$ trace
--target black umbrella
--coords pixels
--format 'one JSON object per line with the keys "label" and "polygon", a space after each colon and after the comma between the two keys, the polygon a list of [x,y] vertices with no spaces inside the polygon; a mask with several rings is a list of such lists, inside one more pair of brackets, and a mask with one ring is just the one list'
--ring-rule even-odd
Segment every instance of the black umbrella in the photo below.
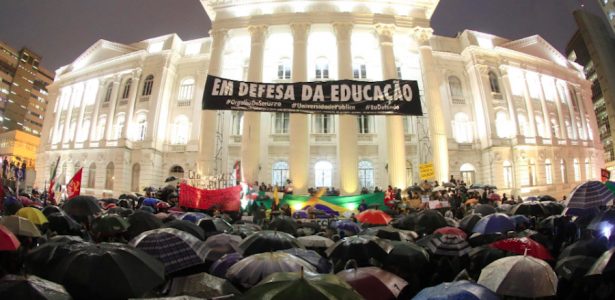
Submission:
{"label": "black umbrella", "polygon": [[487,244],[500,240],[507,238],[504,234],[500,233],[483,234],[476,232],[478,233],[473,233],[468,239],[469,244],[473,247],[477,247],[478,246]]}
{"label": "black umbrella", "polygon": [[307,262],[311,265],[315,267],[318,272],[324,274],[330,272],[332,267],[329,261],[313,250],[309,250],[298,248],[293,248],[289,249],[282,250],[280,251],[286,253],[291,254]]}
{"label": "black umbrella", "polygon": [[48,206],[47,206],[42,209],[42,212],[47,218],[50,214],[55,213],[63,213],[63,210],[61,209],[57,206],[50,205]]}
{"label": "black umbrella", "polygon": [[247,223],[243,224],[233,224],[231,230],[230,229],[230,234],[241,236],[243,238],[245,238],[249,236],[254,233],[262,230],[261,227],[255,224],[251,223]]}
{"label": "black umbrella", "polygon": [[561,215],[565,208],[565,206],[561,203],[553,201],[542,201],[543,205],[549,214],[550,215]]}
{"label": "black umbrella", "polygon": [[597,258],[601,256],[608,248],[606,242],[601,240],[592,238],[593,239],[586,239],[577,241],[563,249],[560,254],[559,257],[560,260],[566,257],[571,256],[578,256],[580,255],[593,257]]}
{"label": "black umbrella", "polygon": [[511,212],[514,215],[519,215],[532,216],[540,218],[550,215],[541,202],[536,202],[526,202],[515,205]]}
{"label": "black umbrella", "polygon": [[285,232],[294,235],[296,235],[298,226],[294,219],[291,218],[287,216],[280,216],[273,218],[267,227],[268,230],[273,230]]}
{"label": "black umbrella", "polygon": [[198,226],[203,229],[204,233],[225,232],[230,231],[233,227],[227,222],[221,218],[217,218],[207,217],[203,218],[198,221]]}
{"label": "black umbrella", "polygon": [[508,252],[488,246],[480,246],[472,249],[469,253],[470,260],[470,264],[468,270],[470,274],[473,279],[477,280],[480,273],[482,269],[491,263],[501,258],[512,255]]}
{"label": "black umbrella", "polygon": [[429,253],[422,247],[417,244],[397,241],[391,241],[392,248],[383,263],[388,269],[394,268],[392,269],[402,270],[406,272],[415,273],[419,272],[421,269],[429,263]]}
{"label": "black umbrella", "polygon": [[471,233],[473,228],[476,224],[482,217],[480,214],[476,214],[474,213],[466,216],[459,222],[459,228],[466,232],[467,233]]}
{"label": "black umbrella", "polygon": [[371,257],[380,261],[384,261],[391,250],[392,246],[389,241],[374,236],[364,235],[354,235],[356,236],[347,237],[340,240],[330,247],[325,252],[329,258],[340,261],[345,262],[351,259],[356,260],[360,265],[366,265]]}
{"label": "black umbrella", "polygon": [[563,258],[558,260],[555,269],[556,274],[561,278],[564,278],[568,280],[573,280],[582,279],[596,261],[598,259],[595,257],[580,255],[575,255],[573,256],[567,256]]}
{"label": "black umbrella", "polygon": [[491,214],[495,214],[497,211],[495,207],[489,204],[478,204],[473,208],[473,212],[479,214],[481,214],[483,217]]}
{"label": "black umbrella", "polygon": [[165,179],[165,183],[168,182],[170,182],[178,180],[178,178],[174,176],[170,176]]}
{"label": "black umbrella", "polygon": [[259,253],[268,252],[293,248],[304,248],[298,240],[293,236],[285,232],[264,230],[257,232],[249,236],[242,241],[239,246],[240,250],[244,257]]}
{"label": "black umbrella", "polygon": [[131,239],[135,237],[143,232],[150,230],[161,228],[163,224],[161,220],[157,218],[152,214],[144,211],[136,211],[128,217],[128,221],[130,225],[127,231],[128,238]]}
{"label": "black umbrella", "polygon": [[538,201],[543,202],[549,201],[553,201],[554,202],[558,200],[553,197],[549,195],[540,195],[542,196],[538,196]]}
{"label": "black umbrella", "polygon": [[63,260],[59,267],[55,270],[63,285],[75,299],[121,299],[141,297],[155,287],[164,282],[164,266],[161,262],[144,252],[123,244],[107,243],[93,244],[73,252],[70,256]]}
{"label": "black umbrella", "polygon": [[615,252],[615,248],[611,248],[610,250],[604,252],[596,261],[592,266],[586,275],[591,276],[611,274],[615,272],[615,256],[613,255]]}
{"label": "black umbrella", "polygon": [[586,228],[591,229],[599,232],[602,230],[605,223],[609,223],[611,226],[615,225],[615,211],[614,207],[609,209],[601,212],[596,216],[595,216]]}
{"label": "black umbrella", "polygon": [[44,278],[58,283],[60,279],[55,271],[55,269],[59,267],[61,261],[75,251],[89,246],[92,244],[76,241],[72,242],[68,241],[61,242],[57,241],[57,242],[52,241],[35,248],[26,255],[26,266],[29,272],[30,272]]}
{"label": "black umbrella", "polygon": [[0,279],[0,299],[26,299],[30,300],[39,299],[68,300],[72,299],[71,297],[62,285],[33,276],[24,277],[15,275],[6,275]]}
{"label": "black umbrella", "polygon": [[79,232],[82,228],[82,225],[80,224],[67,214],[61,212],[59,213],[51,213],[47,218],[49,222],[48,229],[55,232],[58,234],[62,235],[79,234]]}
{"label": "black umbrella", "polygon": [[418,213],[416,217],[416,222],[414,231],[420,234],[430,234],[434,231],[440,228],[448,226],[446,220],[442,214],[435,210],[425,210]]}
{"label": "black umbrella", "polygon": [[442,235],[437,235],[431,239],[427,247],[431,254],[437,255],[450,256],[458,257],[466,255],[470,252],[471,248],[469,244],[464,239],[457,235],[447,234]]}
{"label": "black umbrella", "polygon": [[377,226],[375,227],[370,227],[363,230],[359,235],[369,235],[376,236],[380,238],[387,239],[393,241],[413,241],[419,236],[415,232],[407,230],[398,229],[390,226]]}
{"label": "black umbrella", "polygon": [[78,220],[91,216],[95,215],[101,212],[101,209],[96,198],[92,196],[80,196],[75,197],[68,201],[64,204],[63,209],[66,213]]}
{"label": "black umbrella", "polygon": [[171,222],[165,223],[163,227],[168,228],[174,228],[191,234],[199,239],[203,241],[205,240],[205,234],[202,228],[191,222],[183,220],[172,220]]}
{"label": "black umbrella", "polygon": [[124,232],[129,228],[129,223],[125,219],[118,215],[110,214],[112,215],[105,215],[101,217],[97,218],[92,221],[92,226],[91,230],[93,234],[101,236],[111,236],[119,234]]}

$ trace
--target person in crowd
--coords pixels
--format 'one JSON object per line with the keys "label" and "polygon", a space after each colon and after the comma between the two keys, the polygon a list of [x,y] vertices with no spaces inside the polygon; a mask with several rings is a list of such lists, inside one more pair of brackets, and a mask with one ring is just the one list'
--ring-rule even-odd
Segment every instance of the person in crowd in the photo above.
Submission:
{"label": "person in crowd", "polygon": [[365,199],[362,199],[360,205],[358,207],[358,211],[361,212],[362,212],[368,209],[368,206]]}

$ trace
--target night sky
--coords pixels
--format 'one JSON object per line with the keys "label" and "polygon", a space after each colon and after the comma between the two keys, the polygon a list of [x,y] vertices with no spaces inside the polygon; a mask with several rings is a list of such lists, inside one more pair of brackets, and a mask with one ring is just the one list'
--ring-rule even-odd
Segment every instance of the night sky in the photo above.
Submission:
{"label": "night sky", "polygon": [[[8,43],[15,48],[26,46],[43,56],[42,65],[52,70],[70,63],[100,38],[122,43],[130,43],[174,32],[185,40],[207,36],[210,22],[198,0],[0,0],[0,40]],[[596,0],[441,0],[432,20],[432,25],[437,35],[454,36],[465,29],[470,29],[493,34],[510,39],[516,39],[537,34],[541,35],[561,52],[576,29],[576,25],[571,13],[585,2],[585,9],[597,14],[602,14]]]}

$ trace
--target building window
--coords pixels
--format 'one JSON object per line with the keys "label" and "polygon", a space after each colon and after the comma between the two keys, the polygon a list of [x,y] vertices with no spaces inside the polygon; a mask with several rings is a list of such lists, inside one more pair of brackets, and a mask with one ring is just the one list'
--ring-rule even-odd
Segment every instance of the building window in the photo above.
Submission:
{"label": "building window", "polygon": [[127,99],[129,96],[132,83],[132,79],[129,79],[125,82],[122,94],[122,99]]}
{"label": "building window", "polygon": [[468,163],[464,163],[460,168],[461,178],[468,186],[475,182],[475,169],[473,165]]}
{"label": "building window", "polygon": [[276,134],[286,134],[288,133],[289,123],[289,113],[283,112],[277,112],[273,114],[274,120],[274,129],[273,133]]}
{"label": "building window", "polygon": [[332,115],[324,114],[316,114],[312,115],[314,119],[314,133],[321,134],[329,134],[333,133],[333,120]]}
{"label": "building window", "polygon": [[459,143],[472,143],[473,139],[473,128],[472,123],[469,119],[468,115],[462,112],[460,112],[455,114],[454,121],[452,122],[452,126],[455,140]]}
{"label": "building window", "polygon": [[545,163],[545,180],[546,184],[551,184],[553,183],[552,164],[550,160],[546,158]]}
{"label": "building window", "polygon": [[530,132],[530,128],[526,117],[524,114],[518,114],[518,123],[520,134],[526,136],[526,137],[531,136]]}
{"label": "building window", "polygon": [[565,162],[562,158],[562,160],[560,160],[560,172],[562,183],[567,183],[567,178]]}
{"label": "building window", "polygon": [[154,76],[152,75],[148,75],[145,80],[144,83],[142,92],[142,96],[150,96],[152,92],[153,84],[154,80]]}
{"label": "building window", "polygon": [[363,115],[359,115],[357,118],[358,122],[359,132],[361,134],[367,134],[372,133],[374,132],[373,127],[373,116]]}
{"label": "building window", "polygon": [[105,189],[108,190],[113,190],[114,186],[114,166],[113,162],[110,162],[107,166],[106,170],[105,183]]}
{"label": "building window", "polygon": [[147,130],[147,114],[145,113],[139,113],[136,118],[135,126],[136,126],[134,133],[133,139],[136,141],[141,141],[145,140],[145,138]]}
{"label": "building window", "polygon": [[104,138],[105,131],[105,127],[107,122],[107,119],[105,115],[104,115],[100,117],[99,117],[97,125],[96,134],[94,138],[95,141],[98,141]]}
{"label": "building window", "polygon": [[113,135],[113,140],[117,140],[122,137],[122,132],[125,125],[125,115],[123,114],[119,114],[121,115],[116,116],[116,118]]}
{"label": "building window", "polygon": [[527,75],[526,81],[528,86],[530,98],[535,99],[539,99],[541,90],[540,81],[538,75],[535,73],[527,73],[526,77]]}
{"label": "building window", "polygon": [[504,161],[503,164],[503,171],[504,187],[506,188],[510,188],[512,187],[513,179],[513,175],[512,164],[508,161]]}
{"label": "building window", "polygon": [[278,80],[290,80],[291,78],[291,63],[290,59],[286,58],[282,58],[278,64],[277,76]]}
{"label": "building window", "polygon": [[589,119],[586,119],[587,129],[587,131],[588,139],[593,141],[593,135],[592,130]]}
{"label": "building window", "polygon": [[90,188],[95,188],[96,178],[96,164],[94,163],[92,163],[89,168],[88,173],[88,178],[87,187]]}
{"label": "building window", "polygon": [[315,78],[318,79],[329,79],[329,63],[327,58],[325,57],[320,57],[316,59],[315,74]]}
{"label": "building window", "polygon": [[68,140],[68,142],[72,142],[74,140],[76,131],[76,122],[77,124],[76,120],[72,120],[69,127]]}
{"label": "building window", "polygon": [[566,129],[568,136],[569,139],[576,139],[574,133],[574,131],[569,120],[566,120],[565,123]]}
{"label": "building window", "polygon": [[580,166],[578,159],[575,158],[573,161],[573,165],[574,177],[575,182],[577,182],[581,180],[581,176],[580,171],[581,173]]}
{"label": "building window", "polygon": [[535,161],[533,159],[531,160],[530,160],[528,168],[529,184],[530,186],[534,186],[537,185],[537,178]]}
{"label": "building window", "polygon": [[366,68],[366,64],[363,58],[355,58],[353,62],[353,78],[356,79],[366,79],[367,77]]}
{"label": "building window", "polygon": [[184,170],[181,166],[177,165],[175,165],[170,169],[169,174],[169,176],[173,176],[177,178],[184,178]]}
{"label": "building window", "polygon": [[242,135],[243,129],[243,112],[239,111],[234,111],[232,112],[231,129],[231,134],[234,135]]}
{"label": "building window", "polygon": [[501,92],[498,78],[496,74],[492,71],[491,71],[488,73],[491,91],[493,93],[495,93],[500,94]]}
{"label": "building window", "polygon": [[284,186],[286,183],[286,181],[289,177],[289,167],[287,162],[285,161],[279,161],[275,163],[274,162],[272,169],[272,183],[275,187],[275,185],[280,186]]}
{"label": "building window", "polygon": [[359,182],[362,188],[371,188],[375,186],[374,174],[374,170],[373,165],[370,161],[365,160],[361,160],[358,164],[359,178]]}
{"label": "building window", "polygon": [[453,103],[458,104],[465,104],[461,82],[459,78],[455,76],[449,76],[448,80],[450,93],[451,97]]}
{"label": "building window", "polygon": [[546,137],[545,128],[543,120],[544,119],[540,116],[535,116],[535,121],[536,125],[537,135],[544,138]]}
{"label": "building window", "polygon": [[103,102],[106,103],[110,102],[112,94],[113,88],[113,83],[109,83],[107,86],[104,97]]}
{"label": "building window", "polygon": [[90,129],[91,123],[90,119],[89,118],[85,118],[82,122],[82,123],[79,129],[78,130],[76,141],[78,142],[82,142],[86,140]]}
{"label": "building window", "polygon": [[193,93],[195,85],[195,80],[191,78],[189,78],[181,81],[179,89],[178,98],[179,101],[186,100],[191,100],[193,96]]}
{"label": "building window", "polygon": [[510,123],[508,119],[507,113],[503,111],[500,111],[496,113],[495,125],[496,127],[496,133],[499,138],[509,138],[512,134]]}
{"label": "building window", "polygon": [[403,78],[402,75],[402,70],[401,66],[397,63],[396,64],[396,71],[397,77],[398,79],[402,79]]}
{"label": "building window", "polygon": [[551,122],[551,127],[552,137],[559,139],[561,138],[560,135],[559,127],[556,120],[555,119],[551,119],[550,124]]}
{"label": "building window", "polygon": [[576,125],[577,123],[578,134],[579,138],[584,140],[586,139],[584,130],[582,129],[584,128],[581,124],[581,122],[577,120],[577,121]]}
{"label": "building window", "polygon": [[314,165],[315,177],[315,187],[332,187],[332,173],[333,167],[331,163],[327,161],[319,161]]}
{"label": "building window", "polygon": [[171,143],[177,145],[183,145],[187,144],[190,131],[188,118],[183,115],[179,115],[181,116],[176,117],[173,125],[173,131],[171,134]]}
{"label": "building window", "polygon": [[555,89],[553,81],[553,78],[543,77],[541,81],[542,81],[542,86],[544,93],[546,102],[547,101],[554,102],[555,100]]}

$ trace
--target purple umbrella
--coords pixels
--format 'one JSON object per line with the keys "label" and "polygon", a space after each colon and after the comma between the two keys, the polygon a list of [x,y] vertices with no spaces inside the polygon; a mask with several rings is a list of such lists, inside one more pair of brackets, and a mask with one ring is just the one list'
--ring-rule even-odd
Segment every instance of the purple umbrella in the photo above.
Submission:
{"label": "purple umbrella", "polygon": [[351,221],[338,221],[336,224],[336,228],[339,230],[343,230],[352,235],[358,234],[361,230],[360,226],[358,224]]}
{"label": "purple umbrella", "polygon": [[209,273],[215,276],[219,277],[224,278],[228,269],[243,258],[242,254],[236,253],[231,253],[223,256],[214,263],[210,268]]}
{"label": "purple umbrella", "polygon": [[308,213],[304,210],[298,210],[293,213],[293,218],[302,219],[300,218],[307,219],[308,217]]}
{"label": "purple umbrella", "polygon": [[472,231],[484,234],[496,233],[500,232],[504,233],[515,229],[515,223],[508,215],[500,213],[495,213],[487,216],[478,221]]}
{"label": "purple umbrella", "polygon": [[178,219],[189,221],[193,223],[197,223],[200,220],[206,218],[211,218],[211,217],[203,213],[193,212],[188,212],[183,214],[182,214],[180,218]]}
{"label": "purple umbrella", "polygon": [[339,212],[336,211],[325,205],[320,204],[316,204],[314,207],[319,210],[323,211],[328,217],[335,216],[339,216]]}
{"label": "purple umbrella", "polygon": [[282,250],[278,252],[283,252],[291,254],[307,262],[316,268],[317,272],[325,274],[331,272],[331,264],[324,258],[314,250],[309,250],[297,248],[292,248],[290,249]]}
{"label": "purple umbrella", "polygon": [[517,227],[518,226],[524,223],[528,224],[530,223],[530,219],[527,216],[523,215],[512,215],[511,218]]}

